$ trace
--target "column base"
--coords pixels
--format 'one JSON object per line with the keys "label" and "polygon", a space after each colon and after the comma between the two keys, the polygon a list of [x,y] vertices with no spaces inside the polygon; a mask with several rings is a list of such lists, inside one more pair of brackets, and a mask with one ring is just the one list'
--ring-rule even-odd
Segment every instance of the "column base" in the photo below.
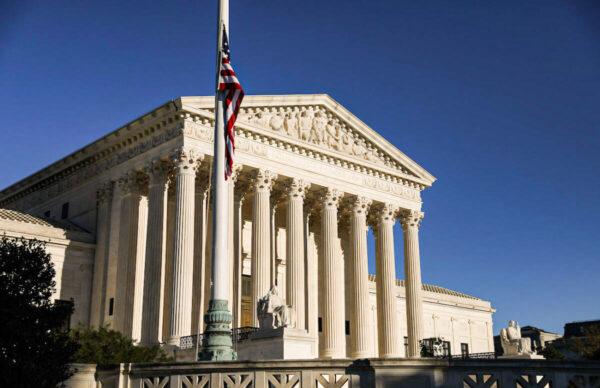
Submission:
{"label": "column base", "polygon": [[203,318],[206,325],[203,341],[202,351],[198,355],[199,361],[225,361],[237,359],[237,353],[233,350],[231,326],[232,319],[232,315],[228,309],[228,300],[210,300],[208,311]]}

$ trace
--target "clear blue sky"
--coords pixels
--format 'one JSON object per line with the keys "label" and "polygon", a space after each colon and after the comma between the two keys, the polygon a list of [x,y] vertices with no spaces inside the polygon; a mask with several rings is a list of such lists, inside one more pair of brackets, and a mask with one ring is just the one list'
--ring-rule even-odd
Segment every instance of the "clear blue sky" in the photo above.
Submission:
{"label": "clear blue sky", "polygon": [[[421,228],[422,280],[489,299],[496,309],[495,332],[510,319],[560,332],[565,321],[600,319],[600,4],[596,1],[372,1],[231,1],[231,48],[235,67],[248,94],[328,93],[437,177],[438,181],[423,194],[426,217]],[[171,98],[184,95],[208,95],[213,93],[216,1],[3,1],[0,13],[0,187],[4,187],[71,152]],[[402,277],[401,242],[398,238],[398,273]]]}

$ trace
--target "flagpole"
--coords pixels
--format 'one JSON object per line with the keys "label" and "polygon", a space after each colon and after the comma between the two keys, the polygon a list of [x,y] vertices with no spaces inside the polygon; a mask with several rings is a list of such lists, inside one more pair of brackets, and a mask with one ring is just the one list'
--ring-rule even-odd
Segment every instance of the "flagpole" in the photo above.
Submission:
{"label": "flagpole", "polygon": [[228,189],[225,177],[225,164],[226,158],[225,149],[224,114],[224,92],[219,92],[218,89],[223,30],[229,31],[228,25],[229,13],[229,0],[219,0],[217,39],[217,60],[216,67],[217,71],[216,80],[214,150],[212,185],[214,186],[213,204],[212,272],[212,290],[207,313],[203,316],[206,324],[205,334],[203,340],[203,349],[199,356],[199,360],[237,360],[237,354],[233,351],[231,329],[232,316],[228,306],[229,294],[229,274],[231,270],[229,266],[228,243]]}

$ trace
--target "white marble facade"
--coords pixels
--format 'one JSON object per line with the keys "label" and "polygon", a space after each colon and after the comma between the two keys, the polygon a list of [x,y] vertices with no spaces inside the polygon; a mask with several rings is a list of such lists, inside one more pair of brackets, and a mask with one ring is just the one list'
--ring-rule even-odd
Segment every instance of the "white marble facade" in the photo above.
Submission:
{"label": "white marble facade", "polygon": [[[422,284],[418,234],[423,219],[421,191],[431,186],[435,178],[327,95],[286,95],[282,96],[247,96],[236,124],[236,171],[230,183],[229,232],[231,269],[230,306],[234,316],[234,326],[257,326],[256,303],[275,283],[294,314],[294,330],[318,341],[318,358],[419,356],[418,340],[439,335],[452,343],[453,353],[459,353],[461,344],[468,344],[471,352],[493,351],[490,302]],[[210,243],[211,236],[210,176],[213,148],[213,97],[182,97],[165,104],[48,167],[0,192],[0,207],[47,217],[62,217],[67,203],[67,220],[96,238],[91,274],[78,282],[89,285],[89,296],[80,293],[78,320],[94,326],[108,325],[147,344],[164,343],[177,344],[180,337],[197,332],[210,295]],[[376,278],[368,274],[367,233],[370,227],[375,234]],[[407,286],[396,284],[396,265],[404,265]],[[404,240],[404,252],[394,252],[396,238]]]}

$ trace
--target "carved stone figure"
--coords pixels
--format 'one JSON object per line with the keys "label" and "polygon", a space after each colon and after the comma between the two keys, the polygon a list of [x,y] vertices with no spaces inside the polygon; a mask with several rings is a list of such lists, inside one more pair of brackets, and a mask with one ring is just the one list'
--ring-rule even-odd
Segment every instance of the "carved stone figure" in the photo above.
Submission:
{"label": "carved stone figure", "polygon": [[299,137],[298,129],[298,125],[297,112],[291,112],[289,107],[288,109],[287,107],[284,122],[284,126],[287,134],[292,137],[297,138]]}
{"label": "carved stone figure", "polygon": [[270,114],[266,112],[260,111],[258,112],[257,112],[254,121],[260,126],[264,128],[268,128],[269,126],[270,118]]}
{"label": "carved stone figure", "polygon": [[323,144],[324,134],[325,136],[325,131],[327,123],[327,119],[325,115],[321,111],[317,111],[313,120],[309,141],[316,144]]}
{"label": "carved stone figure", "polygon": [[500,333],[501,343],[505,357],[529,355],[536,354],[531,350],[530,339],[521,337],[521,331],[520,327],[516,321],[510,320],[507,328],[503,328]]}
{"label": "carved stone figure", "polygon": [[271,108],[271,112],[272,116],[269,123],[271,128],[276,131],[280,131],[283,127],[283,118],[281,114],[281,113],[276,112],[276,108]]}
{"label": "carved stone figure", "polygon": [[312,125],[313,119],[313,115],[311,110],[305,110],[301,112],[299,121],[300,129],[300,139],[302,140],[309,141]]}
{"label": "carved stone figure", "polygon": [[284,304],[283,300],[279,295],[277,286],[273,286],[267,294],[258,301],[257,310],[257,314],[260,328],[267,328],[272,329],[292,326],[292,311],[291,307]]}

